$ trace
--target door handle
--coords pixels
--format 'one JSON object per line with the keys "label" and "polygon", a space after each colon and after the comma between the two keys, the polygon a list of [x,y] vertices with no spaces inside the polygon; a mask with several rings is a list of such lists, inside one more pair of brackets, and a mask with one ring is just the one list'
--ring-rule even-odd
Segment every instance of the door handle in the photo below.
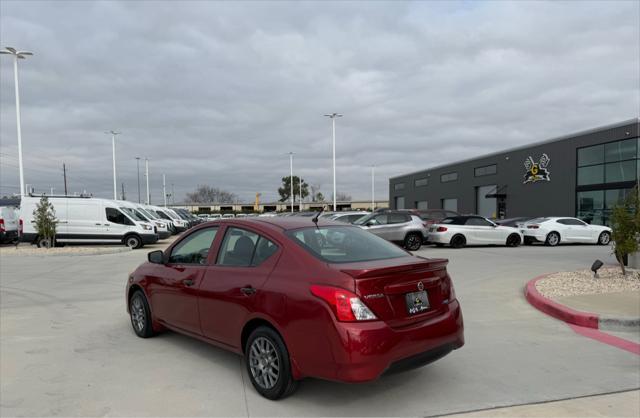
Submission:
{"label": "door handle", "polygon": [[100,223],[96,223],[95,225],[99,226],[103,224]]}
{"label": "door handle", "polygon": [[194,285],[194,281],[191,279],[185,279],[187,280],[183,280],[183,284],[187,286],[189,286],[189,287]]}
{"label": "door handle", "polygon": [[242,293],[248,296],[255,294],[257,290],[251,286],[247,286],[240,289]]}

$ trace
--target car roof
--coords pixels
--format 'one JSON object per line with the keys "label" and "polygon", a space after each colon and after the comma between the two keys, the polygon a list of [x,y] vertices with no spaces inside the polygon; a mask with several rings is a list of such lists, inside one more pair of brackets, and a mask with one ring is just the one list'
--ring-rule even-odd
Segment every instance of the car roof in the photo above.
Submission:
{"label": "car roof", "polygon": [[[310,217],[289,216],[287,217],[263,217],[237,218],[214,221],[216,225],[224,224],[243,225],[261,227],[269,227],[285,231],[309,227],[315,227],[316,225]],[[340,222],[329,220],[325,218],[319,218],[317,224],[318,227],[327,226],[332,226],[351,227],[348,225]],[[202,225],[208,224],[207,222]]]}

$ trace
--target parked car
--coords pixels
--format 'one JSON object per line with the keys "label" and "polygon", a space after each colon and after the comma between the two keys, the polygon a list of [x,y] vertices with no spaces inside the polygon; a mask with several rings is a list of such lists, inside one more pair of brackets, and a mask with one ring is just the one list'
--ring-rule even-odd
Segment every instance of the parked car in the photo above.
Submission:
{"label": "parked car", "polygon": [[220,214],[208,214],[207,216],[209,221],[220,219],[223,216]]}
{"label": "parked car", "polygon": [[427,225],[427,226],[438,223],[442,220],[449,217],[460,216],[458,212],[442,209],[408,209],[405,211],[408,211],[419,216]]}
{"label": "parked car", "polygon": [[440,223],[429,226],[429,242],[438,246],[449,245],[453,248],[461,248],[468,245],[504,245],[514,247],[518,246],[522,243],[523,239],[521,232],[516,228],[497,225],[497,224],[484,217],[475,216],[456,216],[443,219]]}
{"label": "parked car", "polygon": [[245,356],[248,377],[256,390],[267,399],[277,399],[292,393],[301,379],[309,377],[348,382],[363,382],[378,379],[384,372],[425,365],[464,345],[462,313],[446,268],[447,260],[416,257],[396,246],[357,227],[320,219],[316,224],[311,219],[298,217],[278,218],[274,217],[203,224],[186,233],[166,250],[150,252],[146,263],[139,266],[127,279],[126,304],[134,332],[145,339],[166,328],[191,336]]}
{"label": "parked car", "polygon": [[150,207],[146,205],[140,204],[135,204],[134,202],[134,206],[145,215],[149,219],[151,219],[155,222],[165,223],[167,229],[171,235],[176,235],[177,231],[171,220],[162,218]]}
{"label": "parked car", "polygon": [[513,217],[515,218],[498,219],[494,221],[496,224],[504,226],[515,227],[517,228],[519,224],[520,224],[532,219],[532,217]]}
{"label": "parked car", "polygon": [[224,219],[236,218],[234,217],[236,216],[232,213],[224,213],[226,214],[222,214],[221,218]]}
{"label": "parked car", "polygon": [[[49,201],[54,207],[57,223],[55,243],[121,243],[132,248],[140,248],[146,244],[156,243],[159,237],[153,224],[135,220],[129,215],[122,211],[119,202],[105,199],[81,197],[50,196]],[[24,230],[22,240],[44,246],[44,239],[38,236],[33,218],[33,213],[41,197],[25,196],[21,198],[20,212]]]}
{"label": "parked car", "polygon": [[370,214],[370,212],[360,211],[356,211],[358,212],[353,212],[335,213],[327,218],[333,220],[340,222],[348,223],[350,224]]}
{"label": "parked car", "polygon": [[169,208],[163,208],[155,206],[150,206],[150,208],[160,217],[171,222],[178,233],[187,230],[189,226],[188,222],[183,219],[176,214]]}
{"label": "parked car", "polygon": [[0,243],[5,243],[16,242],[19,238],[19,217],[16,216],[16,212],[14,206],[0,206]]}
{"label": "parked car", "polygon": [[389,241],[403,245],[407,249],[411,251],[415,251],[419,249],[427,237],[428,232],[426,223],[421,220],[417,215],[406,211],[388,210],[377,211],[354,222],[354,224],[372,233]]}
{"label": "parked car", "polygon": [[533,219],[519,225],[521,231],[524,236],[524,240],[525,244],[530,244],[536,242],[542,242],[549,246],[555,246],[561,243],[587,243],[605,245],[610,244],[612,231],[610,227],[599,225],[590,225],[579,219],[570,217],[545,217]]}
{"label": "parked car", "polygon": [[160,240],[165,239],[172,235],[170,231],[169,231],[167,223],[154,219],[140,209],[136,207],[136,204],[126,201],[117,201],[120,205],[120,209],[129,215],[135,221],[139,221],[143,222],[148,223],[156,227],[156,231]]}

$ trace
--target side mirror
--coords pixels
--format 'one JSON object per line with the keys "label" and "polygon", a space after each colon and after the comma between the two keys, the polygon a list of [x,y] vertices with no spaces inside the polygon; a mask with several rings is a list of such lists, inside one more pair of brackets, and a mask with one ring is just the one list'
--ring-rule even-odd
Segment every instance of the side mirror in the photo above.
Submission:
{"label": "side mirror", "polygon": [[164,255],[163,251],[159,250],[157,250],[148,253],[148,260],[150,263],[159,264],[164,264]]}
{"label": "side mirror", "polygon": [[365,226],[370,227],[376,224],[372,221],[368,221],[365,225]]}

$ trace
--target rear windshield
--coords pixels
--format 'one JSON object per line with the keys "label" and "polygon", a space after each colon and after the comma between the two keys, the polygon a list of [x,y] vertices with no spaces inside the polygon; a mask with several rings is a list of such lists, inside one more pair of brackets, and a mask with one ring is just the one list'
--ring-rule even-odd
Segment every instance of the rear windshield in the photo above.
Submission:
{"label": "rear windshield", "polygon": [[329,263],[346,263],[387,259],[408,256],[407,252],[387,241],[357,227],[343,226],[328,226],[324,227],[311,227],[286,232],[290,238],[314,256]]}
{"label": "rear windshield", "polygon": [[549,218],[541,217],[540,218],[536,218],[526,221],[526,223],[541,223],[545,222],[549,220]]}

